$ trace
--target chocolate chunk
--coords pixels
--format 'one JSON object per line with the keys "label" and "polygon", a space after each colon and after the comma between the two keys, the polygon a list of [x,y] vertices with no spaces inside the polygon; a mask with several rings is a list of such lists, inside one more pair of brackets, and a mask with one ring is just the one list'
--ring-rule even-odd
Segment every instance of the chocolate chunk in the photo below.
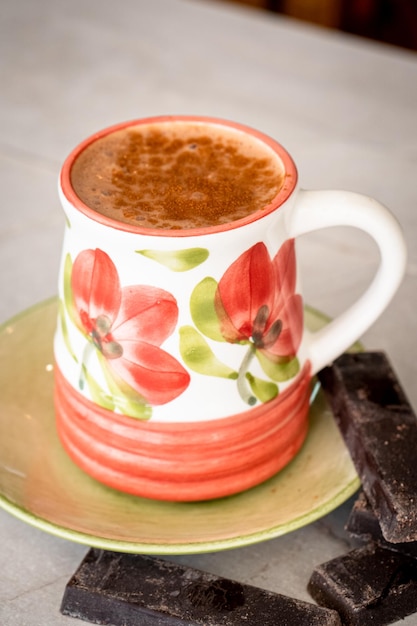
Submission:
{"label": "chocolate chunk", "polygon": [[384,538],[391,543],[417,541],[417,465],[416,461],[417,439],[417,419],[385,355],[379,351],[341,355],[331,367],[324,368],[318,375],[333,411],[340,430],[362,482],[363,489],[379,522]]}
{"label": "chocolate chunk", "polygon": [[61,607],[63,614],[93,623],[111,626],[209,626],[235,626],[239,625],[286,626],[341,626],[340,618],[335,611],[216,576],[157,558],[93,550],[89,551],[78,570],[67,584]]}
{"label": "chocolate chunk", "polygon": [[346,525],[346,529],[352,537],[364,542],[374,541],[384,547],[402,552],[417,559],[417,542],[390,543],[385,540],[382,534],[378,520],[373,511],[364,493],[360,492],[358,497],[351,511]]}
{"label": "chocolate chunk", "polygon": [[317,567],[312,574],[308,587],[309,592],[318,604],[338,611],[345,626],[383,626],[401,619],[417,610],[417,560],[397,552],[383,548],[373,543],[364,547],[354,550],[343,556],[334,559]]}
{"label": "chocolate chunk", "polygon": [[[358,539],[365,542],[373,541],[380,543],[385,541],[383,537],[379,522],[364,492],[361,491],[356,500],[351,511],[345,527],[349,534]],[[409,544],[413,545],[414,541]]]}

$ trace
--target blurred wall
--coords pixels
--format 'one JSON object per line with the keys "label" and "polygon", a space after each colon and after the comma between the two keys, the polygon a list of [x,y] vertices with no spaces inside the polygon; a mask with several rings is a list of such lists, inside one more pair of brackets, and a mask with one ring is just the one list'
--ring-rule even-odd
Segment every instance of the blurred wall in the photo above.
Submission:
{"label": "blurred wall", "polygon": [[339,29],[353,34],[414,50],[417,50],[417,0],[223,0],[223,1],[243,4],[287,15],[299,19],[327,27]]}

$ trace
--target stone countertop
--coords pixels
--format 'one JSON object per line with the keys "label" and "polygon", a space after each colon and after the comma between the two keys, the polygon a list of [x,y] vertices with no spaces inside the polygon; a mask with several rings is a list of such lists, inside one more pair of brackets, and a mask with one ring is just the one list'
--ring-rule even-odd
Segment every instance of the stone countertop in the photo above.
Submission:
{"label": "stone countertop", "polygon": [[[36,0],[4,0],[2,7],[0,50],[2,81],[0,104],[0,177],[3,196],[0,226],[0,322],[55,294],[64,220],[57,196],[57,178],[62,161],[78,142],[95,131],[120,121],[164,113],[189,113],[222,117],[253,126],[279,140],[295,156],[303,188],[344,188],[373,196],[391,208],[403,227],[410,252],[405,280],[385,313],[362,338],[366,348],[386,351],[414,407],[417,407],[417,343],[416,320],[417,290],[417,121],[417,54],[346,35],[249,8],[200,0],[121,0],[117,4],[104,0]],[[0,509],[0,623],[9,626],[70,626],[78,621],[59,615],[59,606],[66,583],[88,548],[37,530]],[[176,560],[220,575],[310,601],[306,586],[314,566],[346,551],[348,543],[343,527],[353,500],[314,523],[277,539],[225,552],[172,557]],[[377,254],[365,235],[352,230],[336,228],[302,237],[299,242],[300,263],[307,302],[332,317],[342,310],[367,286],[377,264]],[[400,622],[405,625],[417,624],[416,614]]]}

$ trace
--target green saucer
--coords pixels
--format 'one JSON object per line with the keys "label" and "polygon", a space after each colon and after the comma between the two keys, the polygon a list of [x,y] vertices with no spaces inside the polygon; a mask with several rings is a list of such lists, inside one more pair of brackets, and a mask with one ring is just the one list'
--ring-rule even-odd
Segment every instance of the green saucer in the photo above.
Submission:
{"label": "green saucer", "polygon": [[[165,555],[199,553],[240,547],[276,537],[306,525],[328,513],[349,498],[359,488],[359,479],[322,393],[317,394],[311,406],[309,434],[301,452],[283,471],[261,485],[238,495],[208,502],[190,503],[168,503],[135,497],[112,490],[95,481],[74,465],[62,448],[55,430],[53,399],[53,358],[52,345],[57,313],[57,300],[51,299],[27,310],[0,327],[0,507],[31,525],[58,536],[93,547],[124,552]],[[316,311],[306,308],[306,319],[309,329],[315,330],[324,325],[327,319]]]}

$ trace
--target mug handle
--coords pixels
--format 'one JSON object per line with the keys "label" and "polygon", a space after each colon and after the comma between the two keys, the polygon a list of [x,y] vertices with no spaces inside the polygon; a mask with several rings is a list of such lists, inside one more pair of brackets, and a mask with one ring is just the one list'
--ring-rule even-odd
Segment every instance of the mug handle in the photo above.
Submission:
{"label": "mug handle", "polygon": [[380,256],[379,266],[371,283],[363,294],[344,312],[338,316],[322,329],[306,336],[308,354],[312,364],[312,374],[316,373],[348,349],[375,321],[387,306],[397,290],[405,273],[406,261],[406,245],[399,223],[387,208],[374,199],[355,192],[324,190],[299,190],[293,209],[289,226],[290,236],[295,237],[323,228],[334,226],[351,226],[363,230],[373,238],[379,248]]}

